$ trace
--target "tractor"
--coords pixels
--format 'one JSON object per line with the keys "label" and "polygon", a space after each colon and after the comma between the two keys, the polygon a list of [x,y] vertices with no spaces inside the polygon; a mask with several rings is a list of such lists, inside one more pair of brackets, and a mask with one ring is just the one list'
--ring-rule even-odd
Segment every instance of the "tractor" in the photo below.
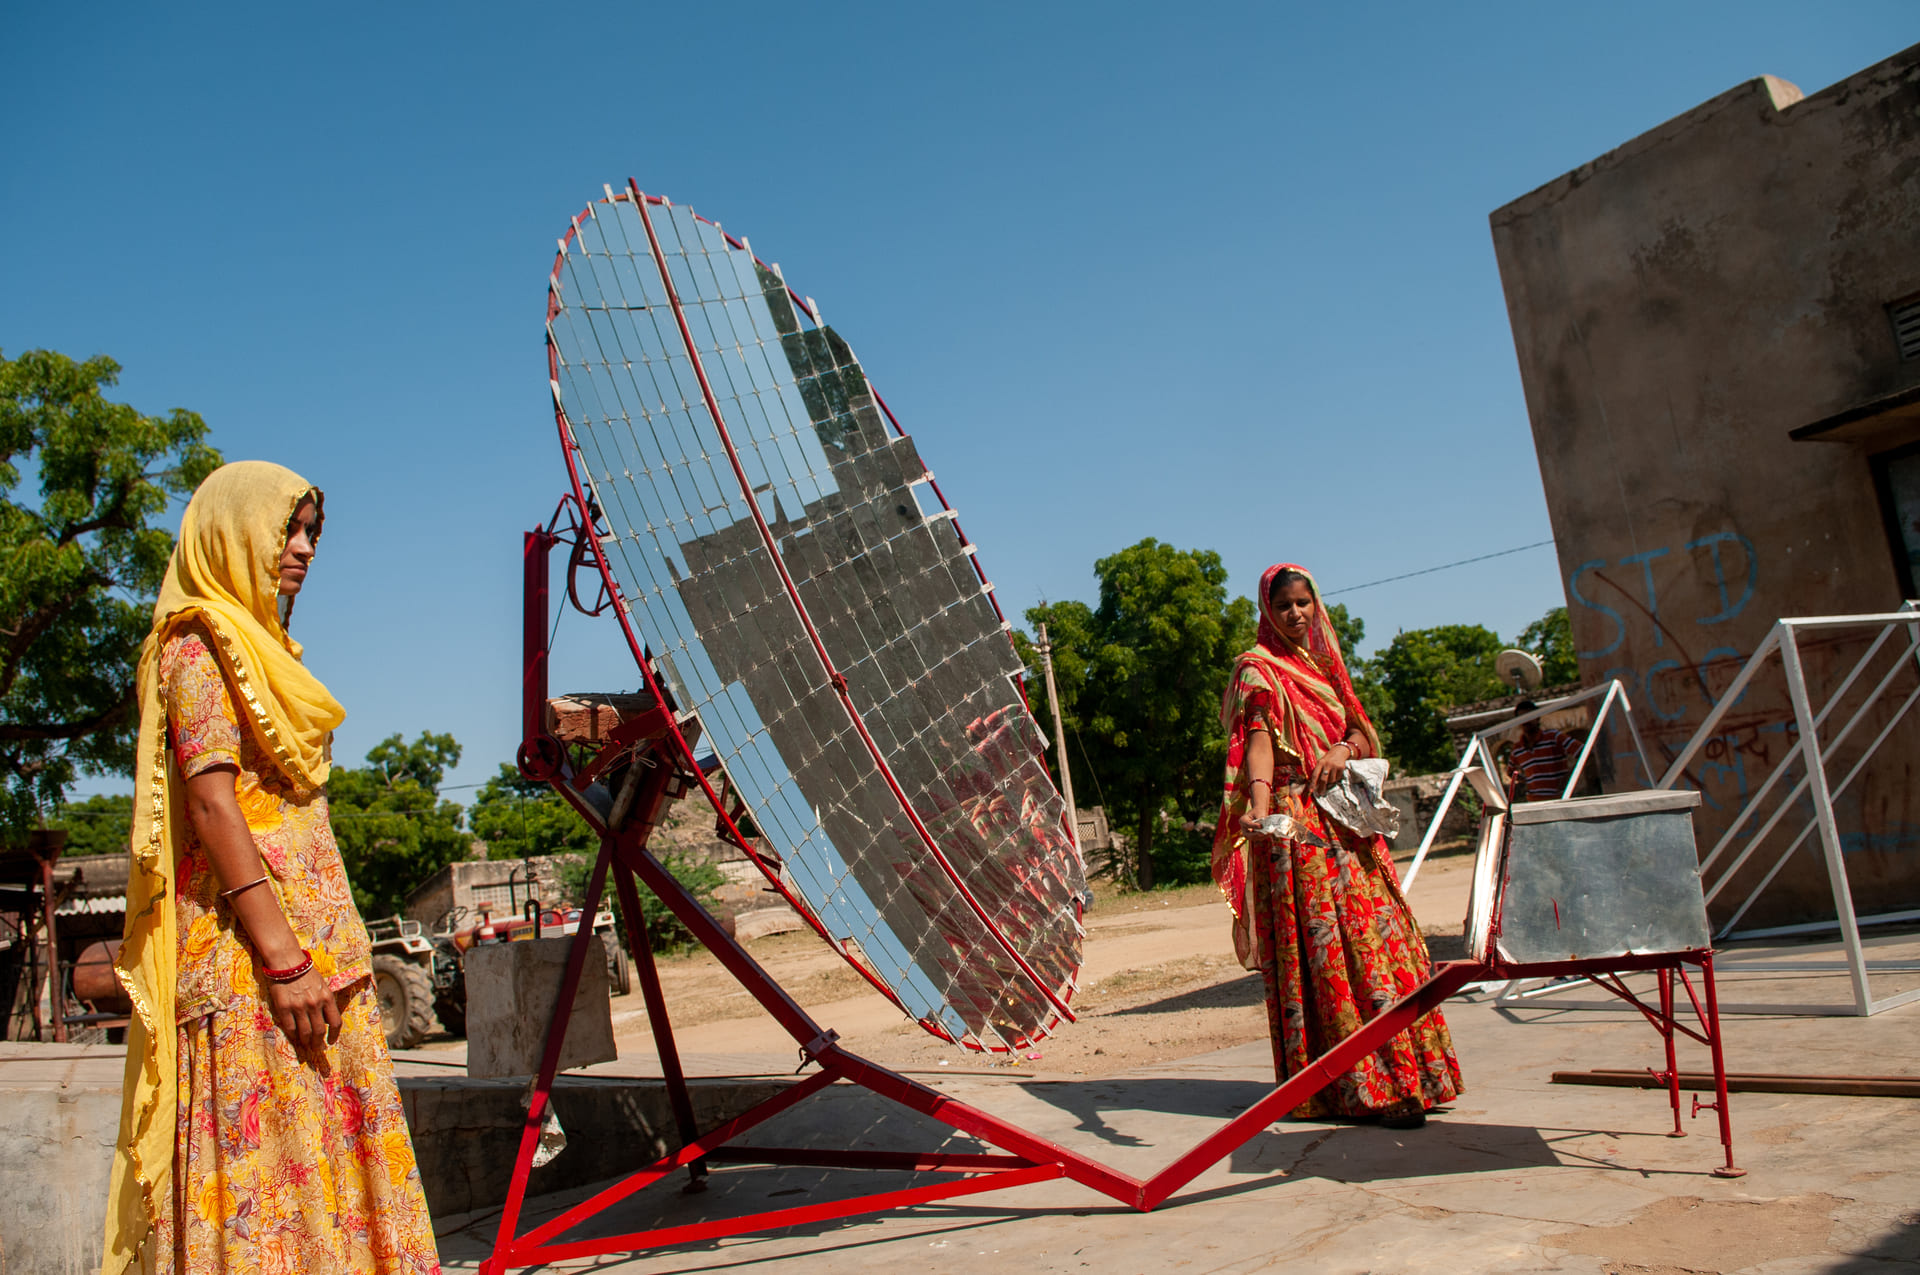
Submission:
{"label": "tractor", "polygon": [[411,1049],[420,1044],[433,1029],[437,1010],[443,1027],[454,1035],[464,1035],[464,995],[459,998],[457,1020],[452,1022],[441,1004],[453,1005],[447,990],[458,982],[460,954],[447,935],[427,935],[420,922],[396,915],[367,924],[371,941],[373,980],[381,1011],[383,1028],[389,1049]]}

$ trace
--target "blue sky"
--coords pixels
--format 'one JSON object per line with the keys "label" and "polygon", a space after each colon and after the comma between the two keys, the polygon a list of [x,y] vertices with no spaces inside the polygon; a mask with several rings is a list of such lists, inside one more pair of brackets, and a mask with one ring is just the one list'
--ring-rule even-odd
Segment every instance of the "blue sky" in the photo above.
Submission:
{"label": "blue sky", "polygon": [[[1094,598],[1093,561],[1144,537],[1221,552],[1241,593],[1271,560],[1305,561],[1329,590],[1545,539],[1549,530],[1486,219],[1491,210],[1743,80],[1776,73],[1811,93],[1920,39],[1920,12],[1907,0],[1847,4],[1377,5],[651,5],[19,6],[0,51],[0,349],[112,354],[125,368],[118,396],[148,411],[199,410],[226,456],[286,462],[328,489],[328,531],[296,623],[313,665],[350,709],[337,752],[351,762],[387,733],[450,730],[468,749],[454,783],[483,779],[517,742],[519,532],[551,512],[565,478],[548,404],[541,319],[555,239],[585,202],[630,177],[747,235],[847,338],[934,468],[1011,611],[1045,598]],[[1507,637],[1563,599],[1549,548],[1345,595],[1376,645],[1400,628],[1483,622]],[[634,674],[610,624],[572,617],[560,626],[555,689],[628,686]]]}

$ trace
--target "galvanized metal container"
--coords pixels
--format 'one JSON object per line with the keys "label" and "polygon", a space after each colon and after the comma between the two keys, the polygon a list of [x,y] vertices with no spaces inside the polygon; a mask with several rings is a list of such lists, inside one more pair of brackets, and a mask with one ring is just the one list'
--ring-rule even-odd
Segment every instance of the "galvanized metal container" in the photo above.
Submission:
{"label": "galvanized metal container", "polygon": [[1690,811],[1701,803],[1698,792],[1650,790],[1516,805],[1510,810],[1511,832],[1501,879],[1498,948],[1504,958],[1517,962],[1540,962],[1707,949],[1711,944]]}

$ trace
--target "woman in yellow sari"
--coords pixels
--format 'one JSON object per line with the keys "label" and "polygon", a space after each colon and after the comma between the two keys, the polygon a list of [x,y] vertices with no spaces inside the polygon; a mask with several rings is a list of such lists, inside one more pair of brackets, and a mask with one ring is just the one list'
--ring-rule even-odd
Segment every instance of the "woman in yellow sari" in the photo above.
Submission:
{"label": "woman in yellow sari", "polygon": [[[1336,634],[1310,574],[1294,564],[1278,564],[1261,578],[1258,641],[1237,660],[1221,708],[1230,743],[1225,790],[1213,851],[1213,873],[1232,909],[1235,948],[1243,963],[1263,975],[1277,1078],[1285,1080],[1418,986],[1430,971],[1429,952],[1400,890],[1385,838],[1363,835],[1326,816],[1314,799],[1338,781],[1350,760],[1380,756],[1379,738],[1354,691]],[[1293,1112],[1298,1117],[1376,1118],[1394,1128],[1419,1128],[1430,1108],[1448,1102],[1464,1089],[1444,1018],[1436,1008]],[[1290,815],[1293,835],[1269,836],[1261,825],[1269,814]]]}
{"label": "woman in yellow sari", "polygon": [[106,1226],[104,1272],[435,1273],[437,1252],[370,981],[370,949],[330,827],[326,794],[332,732],[345,712],[307,668],[285,625],[308,570],[323,518],[323,493],[287,469],[262,462],[234,462],[212,473],[190,500],[140,659],[140,712],[128,919],[117,971],[135,1006]]}

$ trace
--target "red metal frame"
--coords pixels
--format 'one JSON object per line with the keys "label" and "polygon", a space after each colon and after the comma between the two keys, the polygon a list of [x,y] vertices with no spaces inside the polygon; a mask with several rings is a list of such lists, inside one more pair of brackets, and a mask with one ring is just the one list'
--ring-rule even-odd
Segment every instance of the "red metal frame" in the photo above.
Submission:
{"label": "red metal frame", "polygon": [[[1195,1145],[1149,1179],[1134,1178],[848,1051],[786,992],[647,849],[648,838],[671,800],[697,785],[707,794],[720,821],[738,838],[720,797],[700,772],[658,683],[646,676],[660,716],[650,740],[610,744],[593,762],[597,774],[616,762],[606,752],[633,753],[637,791],[624,823],[609,828],[585,794],[566,750],[545,734],[546,552],[562,539],[550,528],[527,535],[524,720],[541,730],[521,745],[531,775],[546,781],[603,835],[582,906],[585,916],[597,910],[609,877],[635,943],[636,967],[682,1146],[524,1234],[517,1234],[540,1132],[591,936],[583,926],[573,937],[493,1251],[481,1268],[484,1275],[573,1258],[658,1248],[881,1211],[1065,1177],[1140,1211],[1151,1210],[1472,981],[1565,975],[1583,976],[1639,1009],[1665,1038],[1666,1069],[1653,1074],[1669,1089],[1676,1136],[1681,1134],[1676,1032],[1709,1046],[1716,1083],[1714,1103],[1694,1102],[1694,1111],[1715,1110],[1726,1160],[1715,1174],[1736,1177],[1711,951],[1521,965],[1461,960],[1436,967],[1426,982]],[[635,878],[644,883],[784,1029],[818,1070],[750,1110],[702,1134],[698,1131],[656,967],[648,952]],[[570,1229],[684,1167],[701,1186],[710,1162],[941,1172],[954,1179],[843,1200],[588,1240],[563,1241]],[[732,1140],[836,1081],[850,1082],[999,1149],[1003,1154],[914,1153],[730,1146]],[[1652,1008],[1626,988],[1618,973],[1652,971],[1659,977],[1659,1006]],[[1678,976],[1700,1024],[1696,1031],[1675,1014],[1673,980]],[[1700,969],[1704,1004],[1686,970],[1689,964]]]}

